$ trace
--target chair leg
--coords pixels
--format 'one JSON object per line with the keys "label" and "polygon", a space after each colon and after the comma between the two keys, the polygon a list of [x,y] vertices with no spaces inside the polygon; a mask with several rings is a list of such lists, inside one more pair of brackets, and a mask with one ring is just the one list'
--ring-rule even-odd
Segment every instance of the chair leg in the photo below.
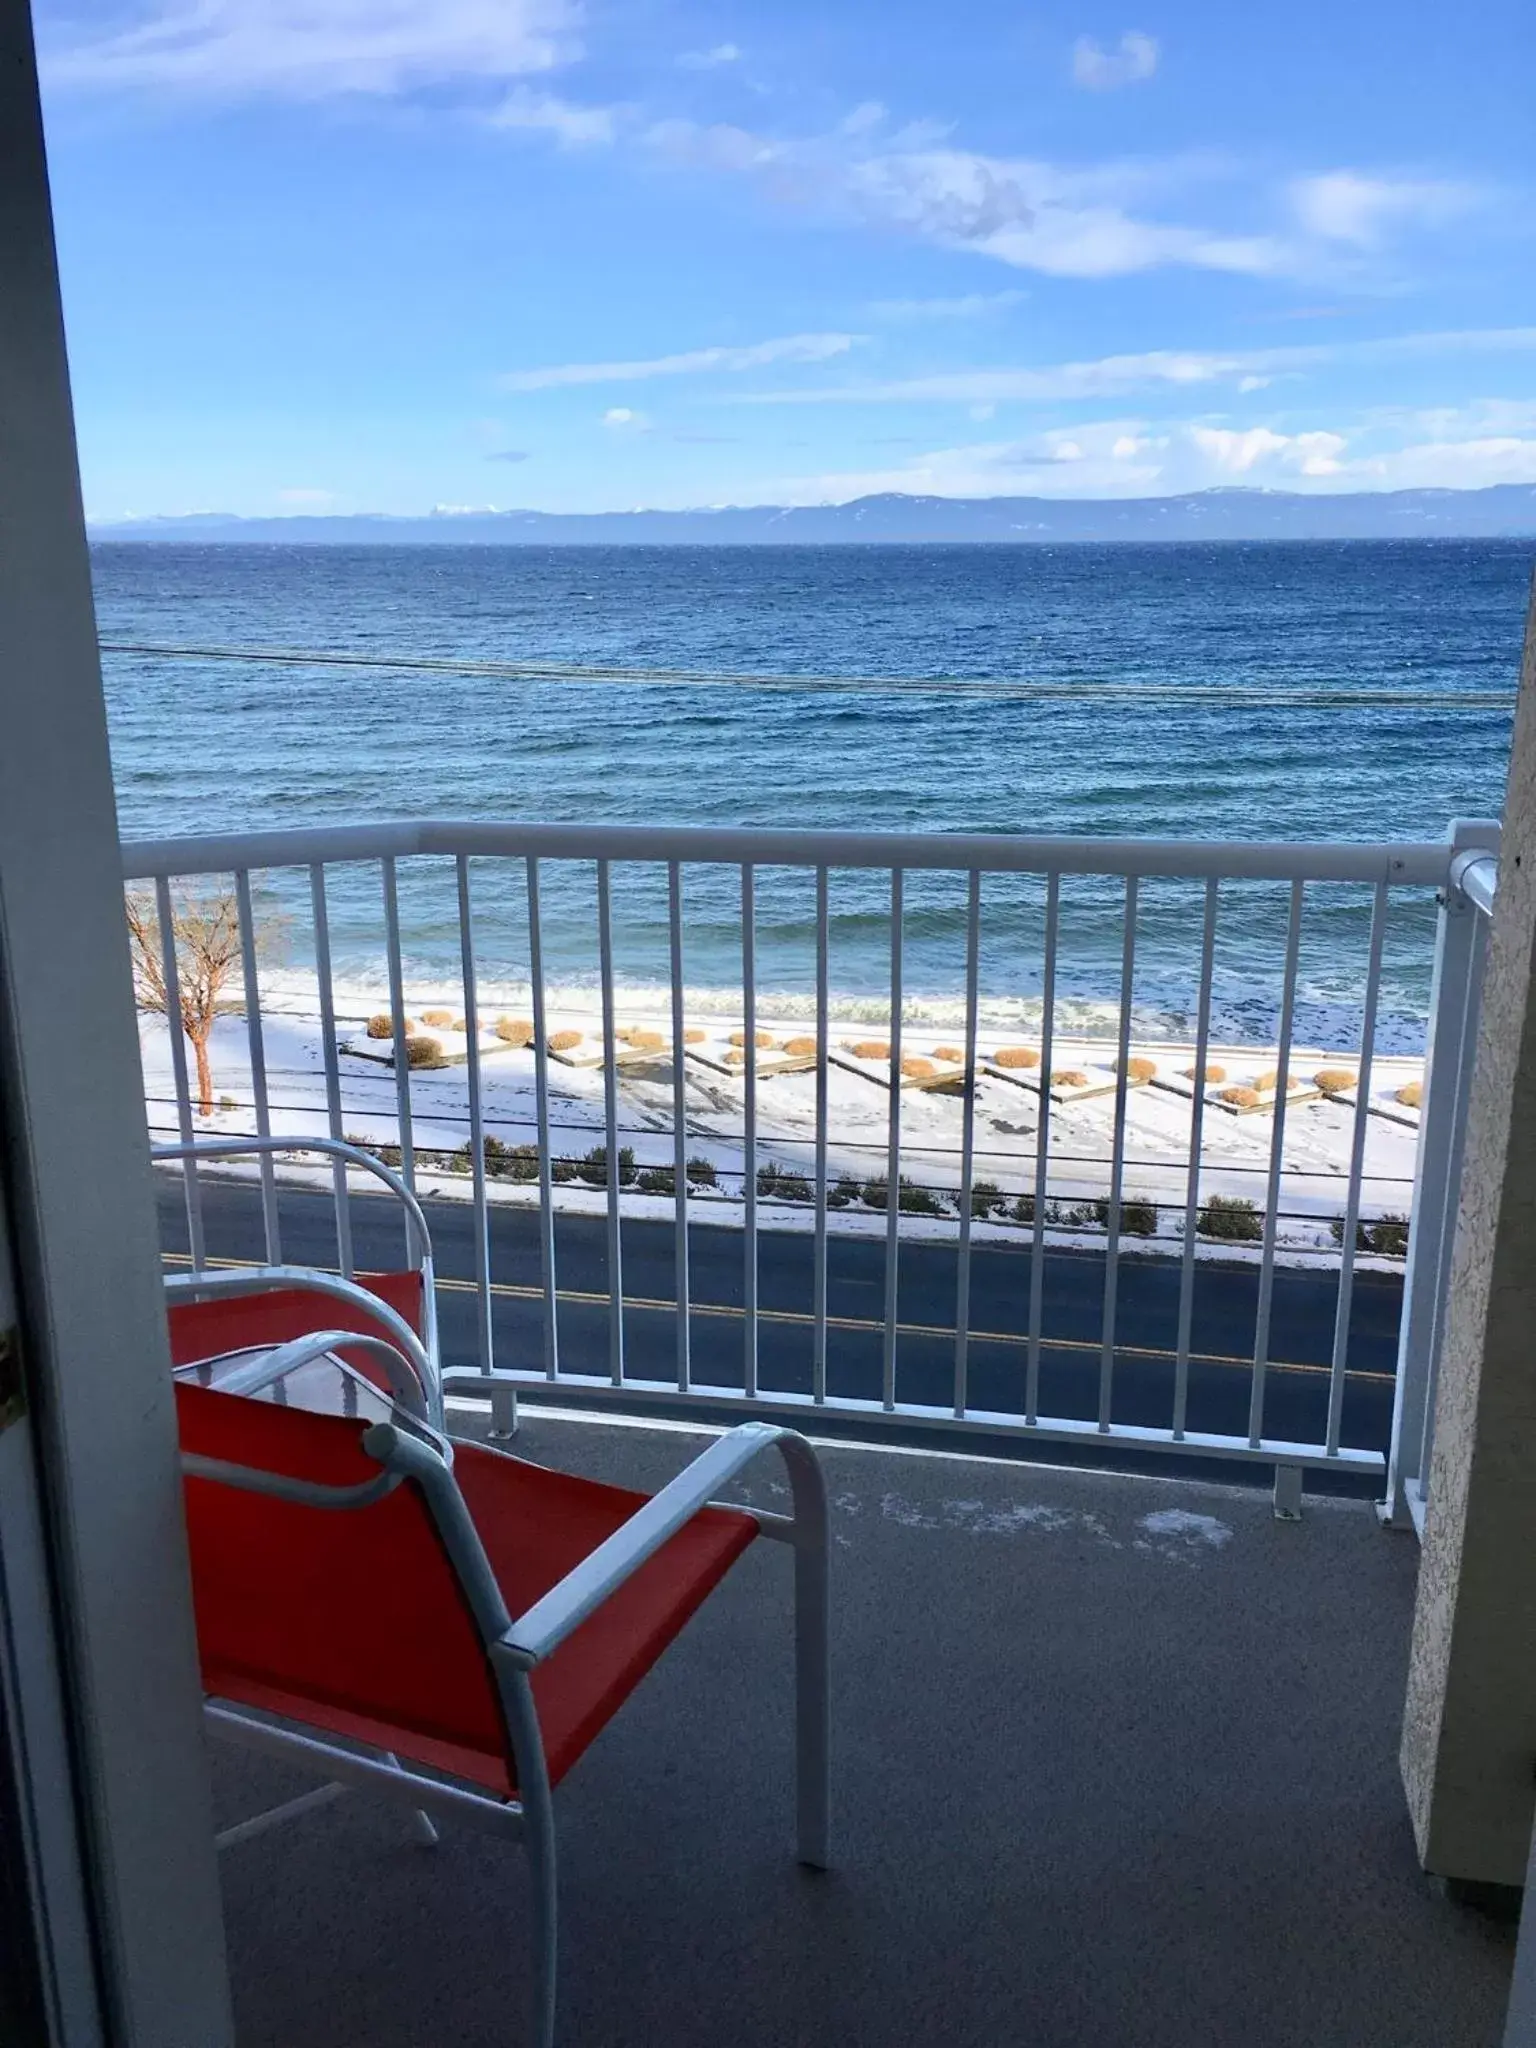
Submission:
{"label": "chair leg", "polygon": [[[415,1839],[420,1846],[427,1847],[435,1846],[440,1841],[440,1831],[424,1809],[414,1809],[411,1814],[412,1830]],[[391,1752],[380,1752],[382,1761],[394,1768],[401,1769],[398,1756]]]}
{"label": "chair leg", "polygon": [[795,1603],[797,1856],[802,1865],[826,1870],[830,1857],[829,1517],[824,1477],[813,1449],[801,1439],[789,1436],[779,1441],[791,1479],[794,1513],[794,1591]]}
{"label": "chair leg", "polygon": [[531,2024],[528,2038],[532,2048],[554,2048],[557,1980],[557,1856],[552,1792],[549,1782],[537,1712],[527,1674],[522,1672],[502,1682],[502,1695],[512,1739],[530,1878],[530,1944]]}
{"label": "chair leg", "polygon": [[542,1822],[529,1813],[525,1838],[531,1881],[531,1928],[532,2029],[530,2037],[536,2048],[554,2048],[557,1975],[557,1869],[551,1808]]}

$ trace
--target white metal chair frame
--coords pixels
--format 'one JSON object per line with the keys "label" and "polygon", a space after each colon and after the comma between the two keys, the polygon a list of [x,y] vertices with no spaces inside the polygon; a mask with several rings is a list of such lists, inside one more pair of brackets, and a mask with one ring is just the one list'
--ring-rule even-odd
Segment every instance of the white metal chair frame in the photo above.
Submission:
{"label": "white metal chair frame", "polygon": [[803,1435],[775,1425],[748,1421],[719,1438],[521,1616],[511,1617],[450,1466],[434,1445],[390,1423],[375,1424],[362,1435],[362,1447],[381,1467],[378,1478],[353,1487],[333,1486],[187,1454],[182,1463],[191,1476],[325,1510],[363,1509],[407,1479],[416,1483],[481,1638],[495,1681],[519,1795],[515,1801],[421,1773],[388,1754],[372,1756],[214,1698],[204,1704],[212,1735],[326,1773],[327,1784],[222,1833],[221,1849],[357,1788],[414,1807],[420,1840],[436,1841],[433,1813],[520,1839],[527,1847],[532,1879],[532,2032],[535,2048],[553,2048],[558,1944],[555,1810],[530,1674],[702,1508],[721,1505],[714,1495],[763,1451],[777,1446],[787,1468],[793,1508],[789,1517],[746,1508],[764,1535],[790,1544],[794,1552],[797,1854],[801,1863],[820,1870],[828,1867],[830,1826],[828,1516],[825,1482],[815,1451]]}
{"label": "white metal chair frame", "polygon": [[[441,1432],[445,1424],[431,1235],[420,1203],[401,1177],[371,1153],[341,1140],[306,1136],[202,1139],[152,1147],[151,1156],[156,1163],[268,1156],[297,1150],[319,1153],[371,1175],[391,1191],[405,1211],[421,1284],[422,1329],[419,1335],[390,1305],[351,1278],[306,1267],[274,1264],[250,1268],[198,1267],[165,1280],[168,1301],[207,1299],[294,1288],[321,1294],[365,1310],[385,1331],[411,1368],[411,1382],[391,1381],[397,1396],[414,1413],[419,1403],[412,1390],[419,1387],[425,1395],[427,1420]],[[349,1332],[345,1340],[355,1350],[365,1341]]]}

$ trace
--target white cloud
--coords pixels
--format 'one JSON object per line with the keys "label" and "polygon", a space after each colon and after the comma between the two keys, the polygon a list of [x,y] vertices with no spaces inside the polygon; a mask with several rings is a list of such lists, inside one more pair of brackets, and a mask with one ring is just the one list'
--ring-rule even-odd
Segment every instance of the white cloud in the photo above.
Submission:
{"label": "white cloud", "polygon": [[961,320],[980,318],[1024,301],[1028,295],[1020,289],[1007,289],[990,293],[973,293],[946,298],[884,300],[872,302],[867,310],[876,317],[896,322],[915,322]]}
{"label": "white cloud", "polygon": [[633,432],[649,432],[650,424],[648,416],[642,412],[628,407],[610,407],[601,415],[601,424],[611,430]]}
{"label": "white cloud", "polygon": [[547,70],[577,55],[575,0],[168,0],[137,12],[123,27],[53,36],[43,46],[49,85],[96,89],[155,88],[219,97],[264,95],[304,100],[339,94],[387,96],[451,83],[480,85]]}
{"label": "white cloud", "polygon": [[1536,483],[1536,437],[1500,436],[1413,444],[1380,455],[1365,457],[1344,466],[1352,487],[1471,489],[1494,485]]}
{"label": "white cloud", "polygon": [[1174,264],[1244,274],[1283,274],[1305,266],[1302,251],[1274,236],[1234,234],[1142,217],[1132,206],[1154,189],[1190,175],[1190,166],[1114,163],[1071,169],[1036,160],[998,158],[936,144],[939,134],[926,123],[884,134],[885,109],[874,103],[855,109],[830,135],[787,141],[730,125],[671,120],[652,124],[643,138],[656,152],[693,168],[760,177],[780,201],[823,211],[842,212],[884,228],[895,227],[924,240],[1051,275],[1100,279]]}
{"label": "white cloud", "polygon": [[1436,227],[1463,214],[1476,205],[1480,196],[1472,186],[1450,181],[1396,179],[1343,169],[1294,181],[1290,188],[1291,203],[1302,227],[1311,235],[1363,251],[1378,249],[1390,229],[1397,226]]}
{"label": "white cloud", "polygon": [[1370,417],[1379,426],[1424,434],[1435,440],[1460,441],[1536,433],[1536,400],[1513,400],[1481,398],[1463,405],[1422,408],[1384,407],[1375,409]]}
{"label": "white cloud", "polygon": [[[755,177],[779,202],[855,219],[1022,269],[1068,278],[1100,279],[1171,267],[1320,281],[1382,262],[1394,237],[1437,225],[1477,204],[1481,196],[1469,185],[1338,170],[1296,180],[1276,191],[1226,160],[1196,152],[1160,160],[1115,160],[1073,167],[1036,159],[993,156],[948,144],[945,129],[927,121],[894,127],[880,102],[859,105],[826,132],[802,137],[765,135],[731,124],[673,119],[652,123],[641,139],[659,154],[695,169]],[[1254,226],[1217,228],[1165,214],[1181,191],[1216,178],[1237,188],[1250,204]]]}
{"label": "white cloud", "polygon": [[775,479],[761,487],[760,495],[797,502],[834,502],[885,491],[958,497],[981,497],[1003,495],[1070,497],[1143,494],[1158,487],[1162,472],[1159,440],[1130,430],[1132,423],[1108,421],[1040,434],[1020,440],[973,443],[916,454],[889,468]]}
{"label": "white cloud", "polygon": [[740,173],[756,172],[787,161],[791,153],[786,146],[729,123],[703,124],[676,118],[654,122],[644,133],[644,141],[657,152],[679,164],[701,169]]}
{"label": "white cloud", "polygon": [[1522,355],[1536,351],[1536,327],[1415,333],[1354,342],[1319,343],[1248,351],[1157,350],[1042,366],[969,369],[888,380],[851,380],[847,383],[734,393],[735,402],[755,404],[950,402],[965,405],[1007,402],[1053,402],[1161,389],[1235,383],[1239,390],[1261,388],[1274,378],[1328,365],[1369,365],[1396,361],[1501,354]]}
{"label": "white cloud", "polygon": [[740,372],[778,363],[816,363],[844,354],[865,340],[861,335],[839,333],[793,335],[746,346],[714,346],[643,360],[575,363],[543,367],[508,373],[498,380],[503,389],[522,392],[606,383],[643,381],[659,377],[717,372]]}
{"label": "white cloud", "polygon": [[1335,475],[1342,469],[1338,459],[1348,444],[1345,436],[1322,430],[1288,436],[1261,425],[1243,431],[1197,425],[1188,428],[1190,442],[1209,460],[1216,471],[1225,476],[1242,476],[1275,457],[1307,476]]}
{"label": "white cloud", "polygon": [[839,125],[839,132],[846,136],[857,137],[872,135],[884,125],[887,119],[887,109],[881,102],[872,100],[856,105]]}
{"label": "white cloud", "polygon": [[850,202],[867,217],[905,228],[923,238],[1052,275],[1085,278],[1117,276],[1172,264],[1248,274],[1272,274],[1290,268],[1295,255],[1271,237],[1230,235],[1176,223],[1146,220],[1128,211],[1127,202],[1147,181],[1142,167],[1106,165],[1083,173],[1031,160],[996,159],[952,148],[872,154],[846,167],[845,186]]}
{"label": "white cloud", "polygon": [[950,401],[968,405],[1018,401],[1047,402],[1105,396],[1152,388],[1197,386],[1236,376],[1250,359],[1247,355],[1192,351],[1155,350],[1147,352],[1036,367],[1007,367],[934,373],[901,379],[853,381],[841,386],[817,386],[736,394],[741,403],[765,404],[860,402]]}
{"label": "white cloud", "polygon": [[1078,39],[1073,48],[1072,74],[1076,84],[1091,90],[1112,90],[1150,78],[1156,71],[1159,59],[1159,45],[1153,37],[1139,31],[1128,31],[1121,36],[1115,49],[1107,50],[1092,38],[1085,36]]}
{"label": "white cloud", "polygon": [[735,43],[723,42],[708,49],[686,52],[678,57],[677,62],[681,68],[700,71],[726,67],[741,60],[743,53]]}
{"label": "white cloud", "polygon": [[744,496],[773,501],[834,502],[884,490],[950,496],[1132,497],[1234,486],[1320,492],[1416,488],[1475,488],[1500,483],[1536,483],[1536,435],[1445,437],[1382,449],[1370,446],[1378,431],[1369,418],[1340,427],[1312,427],[1288,433],[1268,423],[1236,428],[1198,419],[1157,423],[1106,419],[1012,440],[974,443],[917,453],[888,468],[773,479],[753,486]]}
{"label": "white cloud", "polygon": [[578,105],[556,96],[521,88],[508,96],[488,118],[492,126],[549,133],[564,147],[598,146],[613,143],[617,130],[617,112],[610,107]]}

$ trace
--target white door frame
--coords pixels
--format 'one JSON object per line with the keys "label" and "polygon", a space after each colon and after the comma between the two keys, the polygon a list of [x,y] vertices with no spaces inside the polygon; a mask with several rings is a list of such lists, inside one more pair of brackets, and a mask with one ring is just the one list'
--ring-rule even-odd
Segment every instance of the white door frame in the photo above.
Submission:
{"label": "white door frame", "polygon": [[[64,1725],[72,1787],[34,1771],[29,1791],[58,1817],[73,1812],[106,2041],[113,2048],[227,2048],[232,2038],[188,1578],[155,1216],[123,910],[120,859],[27,0],[0,0],[0,1166],[14,1249],[15,1290],[39,1496],[43,1565],[60,1640]],[[47,1663],[46,1614],[35,1610],[21,1662],[30,1671]]]}

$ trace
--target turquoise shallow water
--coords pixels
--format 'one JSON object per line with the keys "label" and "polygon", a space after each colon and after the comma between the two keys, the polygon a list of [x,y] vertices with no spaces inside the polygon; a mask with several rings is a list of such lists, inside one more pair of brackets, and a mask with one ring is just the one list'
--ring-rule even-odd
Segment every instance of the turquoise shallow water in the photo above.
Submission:
{"label": "turquoise shallow water", "polygon": [[[543,680],[110,653],[105,663],[121,821],[130,835],[416,815],[1225,837],[1438,837],[1451,817],[1498,812],[1532,545],[1518,541],[1133,547],[668,549],[309,548],[101,544],[93,551],[103,640],[557,664],[577,672]],[[1224,892],[1216,987],[1218,1028],[1259,1037],[1272,1030],[1284,892],[1233,887]],[[1363,974],[1368,907],[1362,892],[1311,891],[1303,939],[1299,1029],[1324,1043],[1346,1035]],[[1137,1008],[1172,1030],[1188,1023],[1199,906],[1188,886],[1152,884],[1138,920]],[[963,972],[963,877],[913,876],[904,931],[907,991],[923,1014],[952,1015]],[[878,1014],[889,982],[883,882],[842,873],[833,878],[833,981],[844,1012]],[[1064,888],[1062,992],[1091,1010],[1118,989],[1122,908],[1114,885],[1086,880]],[[809,992],[814,934],[809,876],[766,872],[757,889],[760,987],[796,1007]],[[1039,983],[1039,895],[1031,884],[996,883],[986,895],[983,995],[1000,1010],[1026,1003]],[[734,877],[700,867],[688,874],[688,983],[728,1001],[741,969]],[[1382,993],[1387,1042],[1409,1046],[1422,1037],[1433,907],[1420,900],[1393,912]],[[641,989],[661,980],[667,955],[662,877],[620,870],[616,877],[617,971]],[[548,971],[565,984],[590,983],[596,962],[591,869],[569,868],[546,882]],[[330,912],[339,968],[366,982],[380,959],[377,873],[338,874]],[[419,972],[447,971],[458,941],[440,878],[406,884],[406,952]],[[526,972],[526,935],[511,874],[487,872],[480,943],[491,979]],[[667,673],[667,681],[584,681],[591,665]],[[296,878],[274,877],[274,894],[303,906]],[[727,678],[804,677],[803,689]]]}

